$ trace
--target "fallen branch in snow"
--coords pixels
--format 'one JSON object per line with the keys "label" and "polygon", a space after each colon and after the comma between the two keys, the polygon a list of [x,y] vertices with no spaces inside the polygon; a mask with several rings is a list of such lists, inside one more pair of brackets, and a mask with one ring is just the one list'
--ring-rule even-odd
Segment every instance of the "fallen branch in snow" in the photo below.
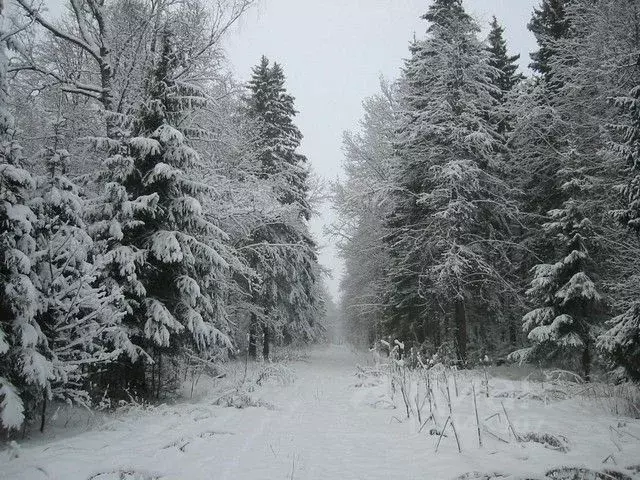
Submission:
{"label": "fallen branch in snow", "polygon": [[486,425],[482,425],[482,428],[484,432],[488,434],[495,439],[501,442],[508,444],[510,443],[509,441],[504,439],[489,429]]}

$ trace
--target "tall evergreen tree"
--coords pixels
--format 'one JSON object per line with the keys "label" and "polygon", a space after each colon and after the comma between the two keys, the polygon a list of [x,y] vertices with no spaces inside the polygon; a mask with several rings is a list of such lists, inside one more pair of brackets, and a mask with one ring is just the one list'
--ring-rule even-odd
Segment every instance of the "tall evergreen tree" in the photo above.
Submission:
{"label": "tall evergreen tree", "polygon": [[[493,83],[496,89],[491,93],[500,106],[504,106],[507,101],[509,93],[524,79],[523,75],[518,73],[518,62],[520,58],[520,54],[510,56],[508,53],[506,40],[504,38],[504,29],[498,22],[496,17],[494,16],[491,23],[491,28],[488,39],[489,65],[495,69],[493,76]],[[506,111],[499,111],[496,121],[498,133],[503,134],[509,129],[509,119]]]}
{"label": "tall evergreen tree", "polygon": [[20,428],[25,418],[25,403],[41,397],[40,393],[50,379],[52,372],[52,364],[41,352],[47,341],[36,319],[40,307],[37,291],[33,283],[32,256],[35,250],[34,234],[36,218],[29,204],[36,183],[29,172],[22,168],[21,146],[15,141],[15,124],[8,105],[8,49],[11,36],[5,37],[7,25],[5,3],[0,1],[0,92],[0,426],[7,429]]}
{"label": "tall evergreen tree", "polygon": [[248,85],[251,96],[249,100],[249,115],[258,121],[258,140],[261,164],[260,173],[264,178],[269,178],[275,185],[280,202],[289,205],[294,204],[304,219],[309,220],[311,212],[307,196],[309,171],[307,158],[298,152],[303,136],[293,121],[297,112],[294,106],[294,98],[286,92],[284,71],[277,62],[270,66],[269,60],[263,56],[259,65],[254,68],[252,78]]}
{"label": "tall evergreen tree", "polygon": [[259,280],[253,291],[254,301],[262,310],[252,314],[250,330],[250,353],[255,356],[257,329],[261,325],[263,336],[263,354],[268,357],[271,334],[277,331],[289,338],[293,336],[309,337],[312,333],[317,302],[317,291],[314,287],[319,272],[317,262],[316,246],[309,233],[307,223],[311,215],[308,194],[308,178],[309,172],[306,157],[297,152],[303,136],[293,122],[295,114],[294,98],[286,92],[284,71],[277,63],[272,64],[263,56],[249,83],[248,114],[255,121],[258,131],[255,143],[260,163],[258,174],[270,184],[280,204],[284,206],[277,220],[259,227],[252,232],[248,242],[253,245],[248,254],[249,265],[255,270]]}
{"label": "tall evergreen tree", "polygon": [[528,25],[529,30],[533,33],[536,38],[539,47],[538,51],[531,54],[532,63],[530,64],[530,68],[541,75],[550,88],[554,89],[559,86],[553,78],[553,74],[551,64],[553,58],[558,52],[558,41],[565,37],[569,34],[570,24],[566,14],[566,7],[572,0],[542,0],[541,6],[534,9],[533,17]]}
{"label": "tall evergreen tree", "polygon": [[[556,233],[545,238],[533,232],[532,236],[549,245],[539,253],[544,260],[534,269],[534,284],[546,277],[546,286],[541,289],[532,288],[535,309],[525,317],[525,330],[531,330],[530,337],[535,342],[534,351],[547,358],[552,354],[573,352],[571,360],[579,359],[586,378],[590,375],[594,337],[613,298],[602,301],[605,286],[610,283],[615,266],[612,255],[620,239],[607,213],[613,199],[609,187],[611,171],[606,146],[608,142],[606,126],[613,112],[607,101],[608,96],[620,89],[616,74],[610,71],[606,64],[617,61],[607,50],[619,52],[620,59],[627,63],[625,52],[628,37],[623,34],[616,40],[606,13],[619,2],[596,2],[573,0],[563,3],[561,28],[557,28],[552,39],[542,37],[541,48],[552,46],[546,53],[546,75],[537,87],[541,92],[540,103],[545,102],[551,115],[547,123],[556,127],[541,139],[547,143],[540,156],[541,164],[553,167],[549,169],[558,188],[556,195],[548,195],[547,199],[555,199],[557,207],[543,200],[538,205],[551,205],[542,231]],[[551,306],[556,310],[545,319],[541,318],[539,309]],[[565,297],[568,289],[573,293],[569,302]]]}
{"label": "tall evergreen tree", "polygon": [[143,394],[157,396],[162,391],[162,356],[174,355],[183,348],[191,349],[205,357],[217,353],[216,348],[230,346],[227,321],[217,287],[229,267],[225,234],[205,218],[198,198],[207,187],[190,176],[189,172],[199,161],[198,154],[188,145],[184,134],[175,127],[185,113],[184,107],[202,100],[198,93],[175,84],[173,76],[177,59],[171,33],[165,32],[160,56],[147,84],[147,98],[134,120],[131,136],[119,142],[109,141],[115,153],[106,161],[103,177],[107,183],[106,191],[93,213],[102,220],[94,225],[95,235],[106,249],[103,281],[111,285],[120,285],[123,290],[127,314],[124,320],[133,342],[144,349],[155,362],[148,378],[142,364],[138,363],[133,374],[126,378]]}
{"label": "tall evergreen tree", "polygon": [[528,361],[549,361],[564,357],[564,362],[571,362],[577,353],[580,359],[580,365],[586,380],[590,378],[598,308],[602,298],[594,281],[595,267],[593,256],[598,247],[592,223],[581,199],[585,192],[584,180],[580,174],[580,156],[574,154],[564,162],[563,174],[566,178],[562,188],[566,196],[561,208],[549,211],[550,220],[542,226],[546,234],[553,239],[554,250],[560,257],[556,263],[536,265],[533,269],[534,276],[527,294],[537,307],[524,316],[524,329],[534,346],[521,352]]}
{"label": "tall evergreen tree", "polygon": [[[620,141],[613,144],[613,154],[622,159],[626,168],[626,183],[619,185],[617,189],[621,194],[623,207],[613,212],[615,218],[625,227],[636,233],[640,233],[640,84],[631,89],[629,95],[617,98],[614,103],[625,113],[627,123],[619,123],[613,127],[620,136]],[[637,381],[640,380],[640,302],[635,302],[623,313],[610,320],[610,329],[599,338],[598,345],[603,352],[618,365],[623,367],[627,376]]]}
{"label": "tall evergreen tree", "polygon": [[[509,143],[509,136],[512,132],[516,117],[513,110],[513,100],[526,78],[518,72],[520,55],[509,55],[506,41],[504,37],[504,30],[494,15],[490,25],[491,29],[487,39],[487,49],[489,56],[489,64],[493,69],[491,78],[494,88],[491,93],[498,104],[487,112],[487,117],[500,136],[500,150],[495,153],[503,155],[505,168],[503,177],[511,186],[516,186],[519,179],[522,159],[516,157],[512,147]],[[495,315],[496,323],[500,325],[499,330],[495,331],[494,336],[499,336],[501,347],[499,354],[503,355],[518,344],[522,302],[518,300],[520,292],[513,291],[511,300],[501,309],[501,313]],[[501,274],[506,278],[510,277],[518,283],[522,267],[523,260],[526,256],[521,248],[515,245],[506,252],[506,257],[513,260],[506,262],[500,262]],[[522,232],[522,228],[514,228],[511,233],[512,237],[518,231]],[[521,218],[517,223],[521,226]]]}
{"label": "tall evergreen tree", "polygon": [[[400,89],[400,121],[396,141],[396,207],[389,219],[387,240],[391,254],[391,289],[388,300],[389,331],[422,344],[427,339],[438,345],[449,338],[453,340],[458,360],[466,363],[470,321],[481,327],[480,317],[496,306],[498,289],[504,289],[503,279],[496,268],[498,240],[510,214],[509,190],[498,174],[502,169],[497,133],[485,114],[496,106],[488,53],[477,37],[479,28],[463,8],[460,0],[435,0],[424,17],[429,23],[426,39],[413,42],[411,49],[411,57],[406,63]],[[482,330],[473,328],[476,335]]]}
{"label": "tall evergreen tree", "polygon": [[123,314],[116,308],[120,290],[108,291],[105,285],[95,285],[98,261],[94,256],[93,242],[87,232],[83,218],[84,202],[79,195],[79,188],[65,176],[69,154],[65,149],[48,148],[41,153],[46,163],[47,173],[36,179],[37,186],[29,206],[38,217],[34,230],[36,246],[32,259],[34,273],[33,282],[38,292],[40,305],[36,319],[47,340],[41,350],[52,366],[51,376],[46,383],[41,400],[41,430],[44,429],[47,403],[50,399],[88,406],[91,402],[88,378],[91,372],[123,353],[135,356],[135,349],[119,324]]}

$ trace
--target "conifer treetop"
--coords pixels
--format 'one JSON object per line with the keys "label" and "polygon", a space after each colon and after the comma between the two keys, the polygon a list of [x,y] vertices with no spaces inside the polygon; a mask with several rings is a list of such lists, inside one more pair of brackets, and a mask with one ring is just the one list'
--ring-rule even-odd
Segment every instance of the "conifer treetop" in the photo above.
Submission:
{"label": "conifer treetop", "polygon": [[507,44],[504,35],[504,27],[501,26],[495,16],[492,17],[491,28],[488,38],[489,45],[488,50],[490,54],[489,63],[491,66],[499,70],[498,79],[498,85],[504,93],[509,91],[524,78],[521,74],[517,74],[518,66],[518,62],[520,58],[520,54],[512,55],[508,54]]}
{"label": "conifer treetop", "polygon": [[256,121],[259,131],[256,141],[260,160],[260,176],[273,181],[280,200],[283,204],[297,204],[303,217],[308,220],[311,215],[311,210],[307,197],[308,162],[306,157],[298,152],[303,136],[293,120],[297,113],[294,105],[295,99],[287,91],[285,85],[286,80],[282,66],[275,62],[271,64],[269,60],[263,56],[258,65],[254,67],[252,77],[247,86],[250,94],[247,99],[248,115]]}
{"label": "conifer treetop", "polygon": [[435,0],[430,6],[427,12],[421,18],[431,23],[427,31],[430,32],[438,26],[443,27],[447,27],[452,19],[462,20],[471,22],[472,20],[471,16],[466,12],[463,6],[462,0]]}
{"label": "conifer treetop", "polygon": [[528,29],[533,33],[540,47],[538,51],[531,54],[532,63],[530,64],[530,68],[541,75],[550,84],[552,76],[551,60],[556,55],[558,50],[555,42],[567,36],[570,28],[570,23],[566,13],[566,8],[571,0],[542,0],[541,5],[535,9],[531,20],[528,25]]}

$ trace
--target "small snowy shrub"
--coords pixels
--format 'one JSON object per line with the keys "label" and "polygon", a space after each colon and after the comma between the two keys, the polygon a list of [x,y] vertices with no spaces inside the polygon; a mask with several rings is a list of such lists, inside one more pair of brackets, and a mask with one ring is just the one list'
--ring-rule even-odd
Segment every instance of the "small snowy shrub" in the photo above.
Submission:
{"label": "small snowy shrub", "polygon": [[567,467],[561,467],[551,470],[546,473],[546,478],[557,480],[633,480],[632,477],[624,473],[611,470],[596,471],[579,467]]}
{"label": "small snowy shrub", "polygon": [[569,451],[568,440],[563,435],[554,435],[546,433],[540,433],[530,432],[520,436],[522,442],[533,442],[541,444],[546,448],[559,451],[565,453]]}

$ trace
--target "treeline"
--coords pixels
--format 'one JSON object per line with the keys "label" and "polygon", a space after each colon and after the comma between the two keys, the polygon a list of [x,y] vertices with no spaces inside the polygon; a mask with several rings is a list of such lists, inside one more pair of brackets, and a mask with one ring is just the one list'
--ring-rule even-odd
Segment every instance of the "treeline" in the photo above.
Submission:
{"label": "treeline", "polygon": [[509,55],[502,27],[494,17],[488,38],[481,39],[481,27],[464,9],[462,0],[434,0],[424,17],[427,24],[426,36],[413,41],[399,81],[383,85],[382,93],[364,101],[365,115],[358,133],[344,134],[346,180],[335,186],[336,209],[340,218],[335,227],[346,266],[342,310],[352,342],[371,345],[377,339],[396,337],[423,354],[464,365],[486,360],[509,359],[576,369],[588,379],[595,365],[621,377],[640,380],[640,241],[640,1],[542,0],[528,25],[540,48],[531,55],[532,78],[518,74],[518,55]]}
{"label": "treeline", "polygon": [[294,123],[294,99],[286,91],[283,68],[263,57],[246,86],[235,82],[228,73],[221,45],[222,36],[251,5],[253,0],[231,0],[211,6],[199,0],[181,2],[70,0],[59,19],[26,0],[0,5],[0,430],[12,431],[40,416],[44,428],[47,404],[54,401],[90,406],[93,401],[164,398],[177,389],[187,370],[213,368],[243,347],[252,357],[269,357],[270,344],[312,341],[322,336],[323,288],[316,247],[308,228],[315,194],[307,159],[298,152],[302,136]]}

